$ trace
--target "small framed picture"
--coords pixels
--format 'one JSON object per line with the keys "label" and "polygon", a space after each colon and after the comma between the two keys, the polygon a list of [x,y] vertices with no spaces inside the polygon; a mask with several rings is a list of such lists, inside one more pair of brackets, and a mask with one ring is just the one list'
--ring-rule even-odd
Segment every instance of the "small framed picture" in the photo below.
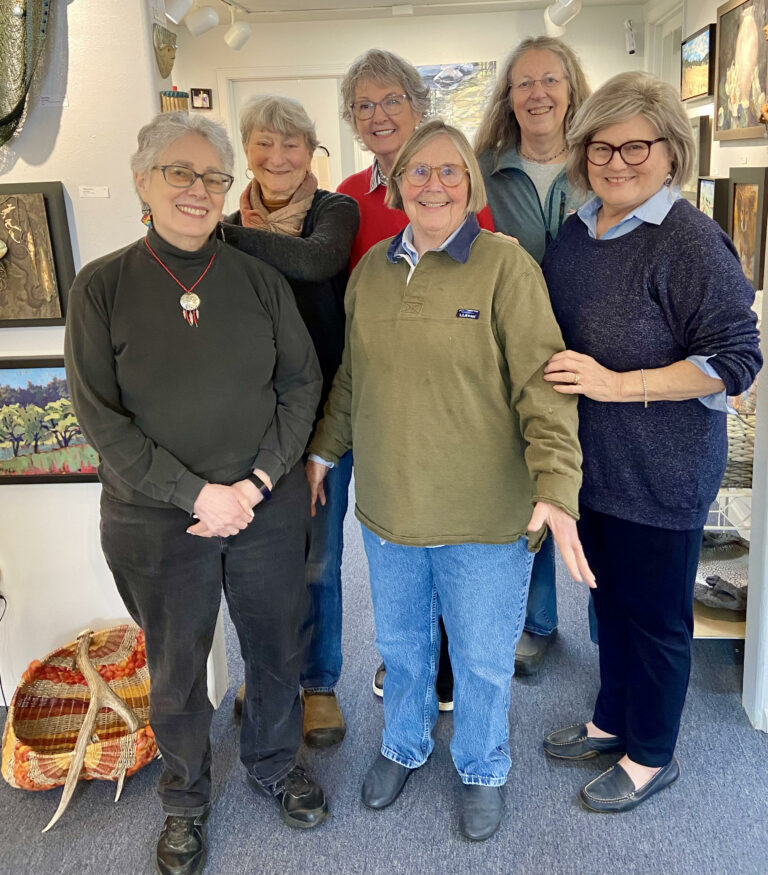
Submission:
{"label": "small framed picture", "polygon": [[212,89],[194,88],[190,88],[190,96],[191,108],[197,110],[208,110],[212,109]]}
{"label": "small framed picture", "polygon": [[697,198],[697,186],[698,178],[702,176],[707,177],[710,173],[711,159],[712,127],[709,115],[703,115],[690,118],[696,150],[694,164],[690,178],[684,182],[681,188],[681,192],[690,202],[695,203]]}
{"label": "small framed picture", "polygon": [[41,325],[64,325],[67,294],[75,275],[72,249],[62,184],[58,182],[12,183],[0,185],[0,327],[25,327]]}
{"label": "small framed picture", "polygon": [[729,178],[701,177],[698,181],[698,185],[696,206],[710,218],[717,222],[725,232],[729,234],[728,223],[728,204]]}
{"label": "small framed picture", "polygon": [[0,484],[45,483],[76,481],[96,481],[99,458],[84,436],[74,413],[62,356],[35,358],[0,358]]}
{"label": "small framed picture", "polygon": [[756,168],[732,168],[729,177],[729,193],[728,230],[738,254],[745,275],[755,289],[761,288],[765,262],[765,231],[768,214],[768,200],[765,195],[768,184],[768,166]]}
{"label": "small framed picture", "polygon": [[690,36],[681,45],[681,98],[683,101],[714,95],[715,68],[714,57],[716,25],[710,24]]}

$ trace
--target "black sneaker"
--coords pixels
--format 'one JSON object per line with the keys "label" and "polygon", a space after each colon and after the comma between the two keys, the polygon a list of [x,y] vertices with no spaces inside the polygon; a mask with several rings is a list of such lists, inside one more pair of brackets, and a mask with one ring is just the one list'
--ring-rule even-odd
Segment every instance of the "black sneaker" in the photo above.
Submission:
{"label": "black sneaker", "polygon": [[[438,701],[438,707],[440,712],[449,712],[454,710],[453,695],[453,680],[451,675],[450,682],[443,687],[436,683],[436,689]],[[386,674],[386,667],[384,663],[381,663],[374,675],[372,686],[374,694],[379,698],[383,698],[383,685]]]}
{"label": "black sneaker", "polygon": [[314,828],[324,822],[330,815],[327,803],[322,788],[307,776],[303,768],[295,765],[283,780],[268,787],[261,786],[253,777],[249,778],[251,785],[262,795],[270,796],[278,802],[284,822],[290,827],[302,829]]}
{"label": "black sneaker", "polygon": [[206,815],[191,817],[170,815],[166,817],[157,845],[155,871],[161,875],[197,875],[202,871],[206,861],[205,828]]}

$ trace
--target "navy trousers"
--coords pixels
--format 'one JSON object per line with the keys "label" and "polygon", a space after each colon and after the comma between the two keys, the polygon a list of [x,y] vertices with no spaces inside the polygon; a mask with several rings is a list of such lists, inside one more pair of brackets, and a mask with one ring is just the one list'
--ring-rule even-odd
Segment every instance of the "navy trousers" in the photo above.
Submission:
{"label": "navy trousers", "polygon": [[598,728],[626,739],[626,753],[634,761],[653,768],[666,765],[673,756],[690,674],[693,621],[693,591],[703,530],[669,530],[627,521],[581,506],[578,530],[585,554],[598,582],[593,594],[599,636],[600,688],[592,718]]}
{"label": "navy trousers", "polygon": [[121,596],[132,618],[144,630],[151,682],[150,720],[165,766],[158,789],[166,814],[192,816],[205,812],[211,797],[211,754],[209,733],[213,709],[207,694],[207,662],[223,591],[236,629],[245,666],[246,694],[241,722],[241,760],[254,779],[266,789],[292,769],[303,734],[298,682],[306,648],[300,631],[310,606],[304,571],[309,532],[309,490],[301,463],[278,482],[270,500],[257,506],[249,527],[230,538],[202,538],[185,533],[194,520],[179,508],[140,507],[102,497],[101,514],[102,547]]}

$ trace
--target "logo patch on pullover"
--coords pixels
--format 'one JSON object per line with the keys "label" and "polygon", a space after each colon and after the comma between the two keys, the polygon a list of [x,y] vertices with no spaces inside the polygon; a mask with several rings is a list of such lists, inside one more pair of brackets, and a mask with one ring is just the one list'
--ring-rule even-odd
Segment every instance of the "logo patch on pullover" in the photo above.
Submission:
{"label": "logo patch on pullover", "polygon": [[471,319],[479,319],[479,310],[473,309],[459,309],[456,314],[456,318]]}

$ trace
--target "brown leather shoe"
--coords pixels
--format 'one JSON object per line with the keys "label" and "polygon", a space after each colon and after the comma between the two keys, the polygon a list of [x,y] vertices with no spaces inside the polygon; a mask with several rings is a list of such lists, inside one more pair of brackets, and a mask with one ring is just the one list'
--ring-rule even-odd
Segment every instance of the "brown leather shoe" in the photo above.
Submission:
{"label": "brown leather shoe", "polygon": [[310,747],[318,748],[327,747],[340,743],[343,739],[346,731],[345,721],[334,692],[320,692],[314,693],[302,691],[302,699],[304,707],[303,726],[303,735],[305,743]]}
{"label": "brown leather shoe", "polygon": [[242,715],[243,705],[245,693],[245,682],[240,687],[236,696],[234,703],[234,712],[237,718]]}

